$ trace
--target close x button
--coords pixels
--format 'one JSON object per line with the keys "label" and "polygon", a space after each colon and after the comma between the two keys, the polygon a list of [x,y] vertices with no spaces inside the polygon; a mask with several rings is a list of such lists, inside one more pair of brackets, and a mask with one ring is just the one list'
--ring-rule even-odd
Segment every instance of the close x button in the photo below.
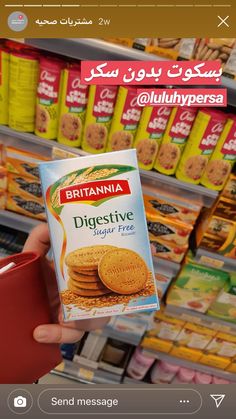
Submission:
{"label": "close x button", "polygon": [[230,27],[229,23],[228,19],[229,21],[229,15],[223,17],[223,16],[218,15],[217,18],[218,16],[218,24],[217,26],[218,28],[223,26],[223,27],[225,26],[229,28]]}

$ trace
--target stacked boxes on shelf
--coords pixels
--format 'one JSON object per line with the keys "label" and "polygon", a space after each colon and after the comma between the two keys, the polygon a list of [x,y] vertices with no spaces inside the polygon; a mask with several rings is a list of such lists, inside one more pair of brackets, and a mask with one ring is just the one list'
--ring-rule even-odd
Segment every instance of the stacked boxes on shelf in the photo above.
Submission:
{"label": "stacked boxes on shelf", "polygon": [[233,372],[235,367],[236,347],[236,335],[227,333],[223,333],[216,329],[215,323],[211,328],[201,325],[174,318],[172,315],[168,315],[162,311],[155,313],[151,330],[147,331],[140,345],[144,348],[158,351],[168,353],[174,357],[181,358],[190,361]]}
{"label": "stacked boxes on shelf", "polygon": [[179,197],[165,193],[156,189],[155,191],[155,195],[144,195],[144,202],[152,254],[155,256],[179,263],[182,261],[188,249],[189,237],[200,211],[201,207],[199,203],[189,203]]}
{"label": "stacked boxes on shelf", "polygon": [[35,154],[9,147],[5,147],[5,166],[8,173],[8,183],[7,188],[8,188],[6,205],[6,209],[23,214],[24,215],[42,220],[46,220],[44,203],[43,201],[41,187],[39,176],[38,165],[42,161],[47,159]]}
{"label": "stacked boxes on shelf", "polygon": [[236,223],[235,219],[236,213],[236,176],[232,173],[213,209],[207,210],[203,215],[197,233],[197,240],[199,246],[211,252],[215,252],[228,258],[236,259]]}

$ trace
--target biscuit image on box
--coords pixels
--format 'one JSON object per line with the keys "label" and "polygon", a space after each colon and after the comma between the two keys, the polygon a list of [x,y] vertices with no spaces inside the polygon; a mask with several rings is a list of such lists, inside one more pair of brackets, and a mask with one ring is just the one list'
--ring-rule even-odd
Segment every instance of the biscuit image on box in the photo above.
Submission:
{"label": "biscuit image on box", "polygon": [[206,168],[205,175],[210,182],[212,184],[218,186],[223,185],[229,175],[231,170],[231,166],[229,162],[222,160],[211,160],[208,164]]}
{"label": "biscuit image on box", "polygon": [[207,165],[208,160],[207,157],[200,155],[198,156],[193,156],[188,159],[185,164],[185,172],[186,176],[194,180],[196,180],[200,179]]}
{"label": "biscuit image on box", "polygon": [[42,107],[43,106],[37,105],[36,110],[36,116],[35,127],[38,131],[43,133],[47,132],[48,126],[50,120],[50,116],[47,110]]}
{"label": "biscuit image on box", "polygon": [[118,131],[113,134],[111,140],[111,147],[112,151],[117,151],[131,148],[133,139],[133,135],[131,133],[124,131]]}
{"label": "biscuit image on box", "polygon": [[62,115],[60,122],[60,128],[62,135],[66,138],[71,141],[75,141],[76,140],[80,137],[82,129],[82,125],[81,120],[80,118],[74,115],[72,115],[68,113],[69,114],[66,114]]}
{"label": "biscuit image on box", "polygon": [[144,288],[148,278],[148,271],[147,266],[143,259],[136,253],[128,249],[113,249],[106,253],[105,253],[99,263],[99,275],[103,283],[111,290],[119,294],[131,294],[140,291]]}
{"label": "biscuit image on box", "polygon": [[142,140],[138,143],[136,147],[138,160],[140,162],[144,165],[146,166],[150,165],[153,161],[155,157],[158,150],[158,145],[156,140],[147,138]]}
{"label": "biscuit image on box", "polygon": [[161,166],[166,169],[171,169],[175,166],[179,159],[180,155],[180,150],[177,145],[170,143],[166,143],[168,144],[161,144],[159,152],[157,156],[157,160],[160,165]]}
{"label": "biscuit image on box", "polygon": [[106,142],[107,136],[107,128],[103,125],[95,123],[93,124],[89,124],[86,129],[85,133],[85,137],[88,145],[92,148],[96,150],[100,150],[104,148]]}

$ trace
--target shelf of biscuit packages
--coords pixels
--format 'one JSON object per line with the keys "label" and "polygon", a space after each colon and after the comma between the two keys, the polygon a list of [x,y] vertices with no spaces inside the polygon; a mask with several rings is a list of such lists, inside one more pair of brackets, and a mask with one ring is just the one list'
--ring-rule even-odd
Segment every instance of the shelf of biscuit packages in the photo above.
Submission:
{"label": "shelf of biscuit packages", "polygon": [[[149,61],[151,60],[156,61],[165,61],[168,59],[152,54],[148,54],[137,49],[124,47],[119,45],[106,42],[102,40],[89,38],[79,38],[75,39],[71,38],[65,39],[57,39],[53,38],[49,39],[43,38],[26,38],[24,43],[50,52],[52,52],[80,60],[126,60]],[[236,84],[233,79],[222,76],[222,86],[226,87],[228,92],[228,104],[232,106],[236,106]]]}
{"label": "shelf of biscuit packages", "polygon": [[222,332],[228,333],[236,335],[236,324],[225,321],[217,317],[215,317],[201,313],[188,309],[171,305],[166,305],[165,310],[165,314],[181,320],[184,320],[188,322],[192,322],[206,327],[218,330]]}
{"label": "shelf of biscuit packages", "polygon": [[173,362],[181,367],[192,369],[201,372],[219,377],[236,383],[236,374],[216,368],[186,360],[186,359],[179,358],[172,355],[169,355],[165,353],[148,349],[143,349],[143,353],[147,356],[156,358],[158,360],[173,363]]}
{"label": "shelf of biscuit packages", "polygon": [[[173,177],[160,174],[156,172],[140,170],[143,187],[147,186],[149,189],[153,186],[152,193],[157,194],[155,190],[158,185],[167,192],[180,196],[183,198],[187,198],[187,200],[197,202],[206,207],[211,207],[218,195],[216,191],[200,186],[180,181]],[[53,149],[61,150],[66,152],[68,157],[71,157],[73,154],[83,156],[89,154],[80,149],[63,145],[53,140],[47,140],[30,133],[26,133],[13,130],[6,126],[0,125],[0,143],[25,150],[30,146],[30,151],[33,153],[39,154],[46,157],[51,157]]]}
{"label": "shelf of biscuit packages", "polygon": [[17,213],[5,210],[0,210],[0,225],[3,225],[23,232],[28,233],[35,227],[39,224],[43,222],[39,220],[28,217],[25,216]]}

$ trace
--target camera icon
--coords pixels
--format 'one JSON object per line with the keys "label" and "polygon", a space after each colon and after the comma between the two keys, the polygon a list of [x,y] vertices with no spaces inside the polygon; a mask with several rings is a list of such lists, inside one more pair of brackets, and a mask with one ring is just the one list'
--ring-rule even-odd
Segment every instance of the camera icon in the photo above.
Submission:
{"label": "camera icon", "polygon": [[26,398],[22,396],[17,396],[19,397],[15,397],[13,401],[14,407],[17,408],[25,408],[27,405],[27,400]]}

